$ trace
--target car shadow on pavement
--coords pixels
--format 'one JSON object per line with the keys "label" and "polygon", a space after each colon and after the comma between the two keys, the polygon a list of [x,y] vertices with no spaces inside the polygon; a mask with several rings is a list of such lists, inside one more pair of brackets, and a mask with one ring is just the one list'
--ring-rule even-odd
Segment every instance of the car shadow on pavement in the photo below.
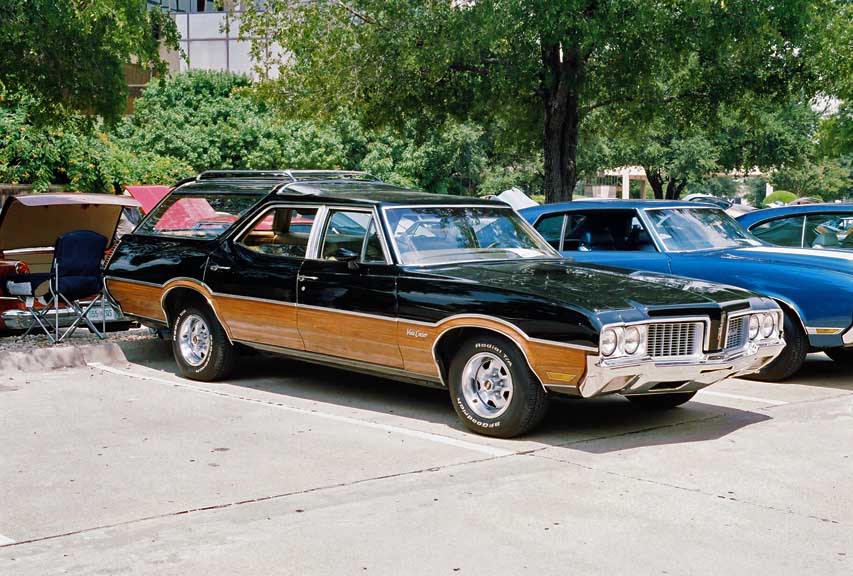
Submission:
{"label": "car shadow on pavement", "polygon": [[799,372],[788,380],[776,384],[780,386],[792,384],[822,388],[853,391],[853,367],[832,360],[822,353],[813,353],[808,355],[805,364]]}
{"label": "car shadow on pavement", "polygon": [[[520,440],[593,453],[604,453],[657,445],[707,441],[717,439],[747,426],[769,420],[766,414],[706,403],[694,400],[677,409],[658,411],[643,409],[618,396],[582,400],[565,398],[554,398],[543,424]],[[240,358],[236,374],[226,382],[230,385],[380,414],[391,414],[458,430],[464,430],[453,409],[446,390],[419,386],[264,354],[255,354]],[[173,373],[178,372],[173,362],[164,362],[150,367]]]}

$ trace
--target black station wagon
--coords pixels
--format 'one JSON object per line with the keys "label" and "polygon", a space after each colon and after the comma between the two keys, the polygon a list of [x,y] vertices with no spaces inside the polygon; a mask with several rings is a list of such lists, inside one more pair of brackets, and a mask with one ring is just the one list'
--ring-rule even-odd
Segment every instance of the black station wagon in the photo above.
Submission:
{"label": "black station wagon", "polygon": [[778,327],[780,310],[771,300],[737,288],[664,275],[626,273],[616,269],[577,264],[559,254],[507,205],[496,201],[420,193],[386,184],[360,172],[207,172],[177,186],[117,247],[108,265],[106,286],[125,314],[170,331],[176,360],[183,375],[200,380],[222,379],[234,368],[237,344],[409,382],[448,388],[455,410],[468,429],[504,438],[527,432],[543,418],[551,395],[586,397],[617,393],[647,407],[672,407],[688,401],[698,389],[726,378],[753,373],[775,358],[784,345],[779,329],[754,337],[750,332],[750,315],[774,315]]}

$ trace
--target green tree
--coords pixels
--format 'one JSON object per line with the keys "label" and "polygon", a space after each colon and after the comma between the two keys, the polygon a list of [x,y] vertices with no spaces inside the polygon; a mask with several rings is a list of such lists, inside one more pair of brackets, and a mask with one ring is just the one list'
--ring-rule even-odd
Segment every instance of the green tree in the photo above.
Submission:
{"label": "green tree", "polygon": [[775,188],[787,190],[801,197],[821,197],[825,202],[845,197],[853,191],[853,173],[850,165],[836,159],[805,160],[797,165],[783,167],[771,175],[770,181]]}
{"label": "green tree", "polygon": [[187,164],[178,159],[160,156],[149,151],[131,151],[103,131],[103,126],[80,114],[70,114],[61,119],[57,118],[48,124],[36,121],[39,103],[34,97],[22,96],[14,101],[6,101],[0,108],[0,182],[31,184],[36,192],[44,191],[52,184],[65,185],[70,191],[101,192],[117,191],[122,184],[157,183],[170,183],[189,175],[193,171]]}
{"label": "green tree", "polygon": [[267,0],[262,11],[250,10],[244,14],[241,34],[266,40],[255,42],[255,56],[265,54],[269,38],[283,46],[278,80],[267,84],[262,91],[292,109],[319,115],[352,105],[378,124],[400,124],[413,115],[433,122],[447,114],[483,122],[503,122],[514,129],[520,141],[539,144],[543,165],[543,186],[549,201],[570,199],[580,172],[578,150],[584,123],[593,110],[630,109],[642,116],[657,110],[662,103],[677,104],[681,109],[712,112],[721,104],[745,92],[787,92],[800,66],[800,45],[814,16],[833,0],[761,0],[737,2],[617,0],[609,3],[596,0],[507,0],[411,2],[407,0],[311,0],[307,1]]}
{"label": "green tree", "polygon": [[598,120],[603,134],[612,133],[610,162],[616,164],[638,164],[643,166],[656,198],[677,199],[686,189],[706,186],[708,178],[715,174],[745,171],[758,168],[766,171],[780,166],[804,161],[813,151],[819,116],[808,105],[792,98],[781,103],[773,99],[757,99],[750,95],[743,95],[740,100],[719,107],[714,114],[673,109],[664,104],[654,116],[645,119],[625,117],[614,123],[611,118]]}
{"label": "green tree", "polygon": [[38,116],[54,116],[64,108],[100,115],[109,120],[115,119],[124,111],[127,89],[122,66],[132,61],[160,73],[165,72],[165,66],[158,55],[161,41],[171,48],[177,49],[177,30],[171,18],[159,10],[148,10],[144,0],[99,0],[86,2],[75,0],[5,0],[0,11],[0,102],[4,91],[8,96],[23,90],[39,101]]}

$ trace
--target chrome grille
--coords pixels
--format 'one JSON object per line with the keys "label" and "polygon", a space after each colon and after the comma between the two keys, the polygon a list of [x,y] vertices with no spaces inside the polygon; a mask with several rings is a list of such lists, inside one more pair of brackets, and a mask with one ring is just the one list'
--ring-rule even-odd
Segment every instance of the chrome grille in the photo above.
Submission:
{"label": "chrome grille", "polygon": [[741,347],[746,343],[748,334],[748,324],[749,316],[742,316],[730,319],[728,323],[725,348],[727,350]]}
{"label": "chrome grille", "polygon": [[663,358],[695,355],[701,353],[703,325],[701,322],[680,322],[676,323],[653,323],[648,325],[648,331],[647,350],[649,355],[654,358]]}

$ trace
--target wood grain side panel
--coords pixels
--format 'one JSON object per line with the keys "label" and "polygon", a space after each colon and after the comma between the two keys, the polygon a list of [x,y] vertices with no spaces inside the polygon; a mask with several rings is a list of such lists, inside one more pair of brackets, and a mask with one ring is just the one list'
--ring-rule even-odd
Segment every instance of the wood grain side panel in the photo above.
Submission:
{"label": "wood grain side panel", "polygon": [[161,298],[165,289],[161,287],[144,285],[117,279],[106,279],[106,285],[109,293],[125,313],[160,320],[165,322],[166,318],[161,306]]}
{"label": "wood grain side panel", "polygon": [[474,317],[476,318],[459,318],[440,323],[436,327],[415,323],[399,322],[398,331],[400,349],[406,370],[436,376],[438,371],[433,356],[433,344],[449,331],[455,328],[479,328],[497,332],[514,342],[520,347],[530,363],[534,372],[544,385],[572,386],[580,382],[585,372],[587,352],[551,343],[528,340],[523,333],[509,325],[498,321]]}
{"label": "wood grain side panel", "polygon": [[226,325],[232,339],[300,350],[305,349],[297,327],[297,309],[294,305],[266,302],[216,295],[212,299],[221,322]]}
{"label": "wood grain side panel", "polygon": [[577,385],[582,379],[585,373],[586,367],[587,352],[562,346],[534,341],[527,343],[527,355],[534,371],[539,377],[541,382],[545,385],[558,385],[562,386]]}
{"label": "wood grain side panel", "polygon": [[299,307],[297,312],[299,331],[304,342],[305,350],[309,351],[368,362],[388,367],[399,368],[404,367],[397,340],[397,321],[393,319],[374,318],[345,313],[331,309],[327,310]]}
{"label": "wood grain side panel", "polygon": [[403,361],[404,368],[409,371],[434,377],[440,377],[439,371],[433,356],[433,345],[441,331],[437,328],[409,323],[401,320],[398,324],[397,331],[400,351]]}

